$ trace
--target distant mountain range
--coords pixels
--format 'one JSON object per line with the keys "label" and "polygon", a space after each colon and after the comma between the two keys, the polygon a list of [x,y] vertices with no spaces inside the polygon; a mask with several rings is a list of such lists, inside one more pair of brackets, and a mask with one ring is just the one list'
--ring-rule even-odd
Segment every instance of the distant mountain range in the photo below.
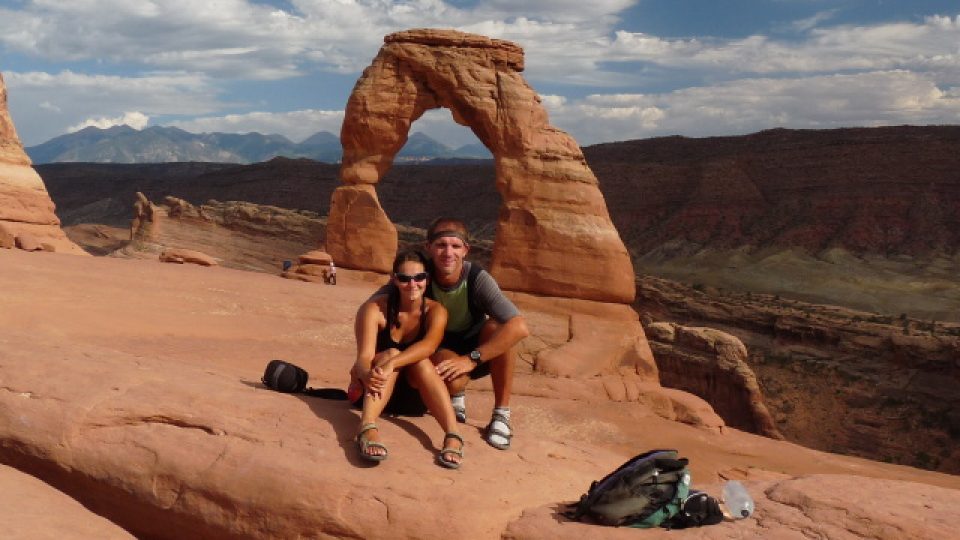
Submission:
{"label": "distant mountain range", "polygon": [[[88,127],[73,133],[60,136],[38,145],[25,148],[34,164],[73,162],[102,163],[127,163],[210,162],[247,164],[261,162],[277,157],[304,158],[331,163],[340,162],[342,150],[338,136],[326,131],[318,132],[298,144],[281,135],[266,135],[254,132],[245,134],[215,133],[194,134],[175,127],[154,126],[139,130],[124,125],[104,129]],[[420,132],[412,134],[396,158],[396,162],[419,162],[432,160],[491,159],[493,155],[481,144],[472,144],[453,149]]]}

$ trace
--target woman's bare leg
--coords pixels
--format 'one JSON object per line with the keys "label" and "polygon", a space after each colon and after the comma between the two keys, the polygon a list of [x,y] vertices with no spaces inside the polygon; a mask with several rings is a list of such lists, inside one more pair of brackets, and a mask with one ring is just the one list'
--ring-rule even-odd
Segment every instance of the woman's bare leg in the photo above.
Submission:
{"label": "woman's bare leg", "polygon": [[[433,364],[428,358],[406,367],[406,375],[411,385],[417,389],[424,403],[443,429],[444,433],[458,432],[457,423],[446,385],[436,372]],[[456,439],[451,438],[441,442],[441,448],[448,446],[454,448],[460,448],[462,444]],[[454,462],[459,462],[460,458],[457,454],[449,454],[445,457]]]}
{"label": "woman's bare leg", "polygon": [[[398,376],[398,372],[392,372],[388,377],[382,392],[375,396],[368,392],[364,395],[360,426],[375,423],[382,413],[392,394]],[[400,352],[395,349],[389,349],[376,355],[372,363],[376,366],[379,361],[394,356]],[[378,429],[370,429],[363,434],[367,440],[373,442],[381,442],[380,434]],[[379,446],[372,446],[368,448],[369,455],[383,455],[387,452]]]}

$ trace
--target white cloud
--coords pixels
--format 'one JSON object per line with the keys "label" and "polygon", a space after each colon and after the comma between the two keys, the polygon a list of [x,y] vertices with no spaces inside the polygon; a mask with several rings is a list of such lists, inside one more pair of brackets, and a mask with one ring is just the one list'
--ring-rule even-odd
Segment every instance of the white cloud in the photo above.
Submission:
{"label": "white cloud", "polygon": [[87,127],[96,127],[101,129],[105,129],[116,126],[126,125],[135,129],[140,130],[146,127],[149,122],[149,117],[138,111],[126,112],[119,116],[111,118],[100,117],[88,119],[67,129],[68,133],[78,131]]}
{"label": "white cloud", "polygon": [[813,16],[798,20],[790,24],[790,28],[795,31],[805,32],[818,26],[822,23],[834,17],[839,10],[837,9],[833,9],[815,13]]}
{"label": "white cloud", "polygon": [[530,2],[487,0],[465,9],[437,0],[291,0],[289,12],[247,0],[221,0],[217,2],[125,0],[34,0],[18,10],[0,9],[0,44],[14,51],[50,60],[103,60],[111,62],[131,62],[165,70],[200,71],[234,77],[272,79],[292,76],[312,68],[343,72],[361,70],[377,51],[385,34],[409,28],[424,27],[457,28],[520,41],[547,66],[561,66],[557,59],[566,50],[568,55],[582,47],[569,47],[572,41],[588,47],[581,55],[597,55],[590,42],[609,34],[617,14],[637,0],[597,0],[586,10],[580,0],[541,0]]}
{"label": "white cloud", "polygon": [[568,131],[583,145],[606,141],[623,140],[678,134],[701,136],[744,134],[774,127],[803,128],[827,128],[908,124],[922,125],[960,123],[960,88],[940,89],[931,77],[902,70],[857,74],[774,79],[767,78],[738,80],[712,86],[687,88],[661,94],[627,94],[593,95],[583,99],[560,102],[545,100],[553,124]]}
{"label": "white cloud", "polygon": [[7,86],[10,111],[24,144],[29,146],[43,142],[55,136],[63,134],[67,126],[77,126],[90,119],[119,118],[129,111],[139,111],[148,116],[209,114],[223,109],[227,105],[218,100],[219,92],[206,76],[181,73],[155,73],[137,77],[128,77],[84,74],[71,71],[64,71],[55,74],[40,72],[8,72],[4,74]]}
{"label": "white cloud", "polygon": [[[90,73],[100,65],[128,76],[84,74],[76,71],[7,73],[12,112],[25,142],[40,142],[91,119],[118,119],[127,111],[140,111],[149,118],[172,116],[185,119],[175,125],[194,131],[273,131],[297,140],[322,129],[338,133],[343,111],[313,109],[275,113],[265,112],[225,115],[224,111],[244,110],[246,103],[225,103],[228,91],[256,80],[292,80],[296,76],[327,71],[358,75],[376,53],[385,34],[412,27],[451,27],[518,42],[526,51],[526,80],[555,94],[542,98],[555,125],[569,130],[585,143],[676,133],[698,135],[744,132],[778,126],[809,127],[887,123],[954,123],[960,76],[960,15],[933,16],[917,22],[828,26],[835,12],[826,10],[793,24],[801,39],[785,40],[759,34],[736,40],[705,37],[678,39],[623,30],[618,17],[639,0],[599,0],[588,5],[581,0],[481,0],[463,8],[438,0],[288,0],[288,11],[254,0],[223,0],[199,3],[186,0],[31,0],[0,8],[0,50],[54,63],[79,60]],[[415,128],[471,143],[470,131],[453,124],[444,111],[425,114]],[[596,95],[580,99],[560,95],[556,85],[581,85]],[[657,87],[659,94],[637,90]]]}
{"label": "white cloud", "polygon": [[922,23],[894,23],[871,26],[840,26],[810,29],[808,40],[797,42],[779,41],[760,35],[734,40],[668,40],[642,34],[617,31],[605,59],[617,61],[643,61],[669,68],[696,69],[712,72],[743,73],[822,72],[841,70],[882,70],[900,68],[922,69],[931,63],[960,69],[960,15],[953,19],[941,16],[929,17]]}
{"label": "white cloud", "polygon": [[297,73],[296,57],[305,51],[309,38],[303,20],[274,8],[240,0],[221,0],[217,2],[196,2],[185,0],[167,0],[160,2],[141,0],[85,0],[68,2],[35,0],[18,11],[0,10],[0,42],[10,49],[49,60],[77,60],[94,59],[112,62],[131,62],[156,68],[240,75],[253,78],[273,78]]}
{"label": "white cloud", "polygon": [[[960,123],[960,86],[940,89],[930,77],[902,70],[858,74],[830,75],[776,79],[770,78],[746,79],[655,94],[593,94],[581,99],[552,95],[541,96],[541,102],[548,111],[552,125],[565,130],[584,146],[601,142],[681,134],[698,137],[750,133],[774,127],[807,129],[908,124],[918,125]],[[262,112],[206,118],[173,124],[186,130],[198,132],[209,131],[279,133],[298,141],[322,129],[338,135],[344,111],[303,110],[286,113]],[[470,130],[453,122],[448,110],[436,109],[427,112],[412,126],[411,132],[421,131],[451,146],[478,142]]]}

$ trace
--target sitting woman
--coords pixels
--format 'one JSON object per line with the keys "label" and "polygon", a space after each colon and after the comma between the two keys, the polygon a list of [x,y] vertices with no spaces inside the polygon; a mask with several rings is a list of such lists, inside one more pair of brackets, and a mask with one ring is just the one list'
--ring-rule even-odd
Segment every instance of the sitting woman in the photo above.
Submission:
{"label": "sitting woman", "polygon": [[458,468],[463,455],[463,440],[456,430],[457,424],[446,386],[437,373],[429,358],[441,341],[448,314],[442,305],[424,297],[428,281],[425,256],[415,251],[399,253],[393,264],[393,271],[388,294],[373,297],[363,304],[358,311],[355,327],[357,346],[357,360],[351,371],[352,388],[358,388],[362,393],[354,404],[363,407],[357,439],[361,457],[370,461],[381,461],[387,458],[387,448],[382,442],[375,422],[382,412],[421,415],[429,409],[445,432],[442,448],[437,457],[439,464],[449,468]]}

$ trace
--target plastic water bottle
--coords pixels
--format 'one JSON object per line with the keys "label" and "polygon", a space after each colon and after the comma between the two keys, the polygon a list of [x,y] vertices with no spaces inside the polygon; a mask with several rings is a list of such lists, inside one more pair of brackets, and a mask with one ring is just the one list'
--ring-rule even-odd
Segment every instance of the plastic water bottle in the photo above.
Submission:
{"label": "plastic water bottle", "polygon": [[744,485],[740,481],[732,480],[726,483],[723,488],[723,496],[724,504],[731,515],[734,519],[743,519],[749,517],[754,511],[754,502]]}

